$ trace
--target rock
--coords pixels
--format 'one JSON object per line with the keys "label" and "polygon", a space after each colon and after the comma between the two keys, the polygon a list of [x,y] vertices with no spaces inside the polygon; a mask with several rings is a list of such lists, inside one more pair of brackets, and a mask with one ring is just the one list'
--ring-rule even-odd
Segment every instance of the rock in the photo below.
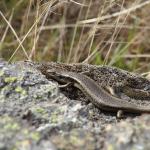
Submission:
{"label": "rock", "polygon": [[47,80],[42,74],[33,68],[20,62],[15,64],[9,64],[2,62],[0,64],[1,71],[0,69],[0,114],[3,114],[3,112],[12,114],[17,112],[18,110],[21,111],[21,109],[26,109],[27,106],[27,108],[45,101],[50,101],[59,96],[58,90],[58,86],[52,82]]}
{"label": "rock", "polygon": [[105,143],[104,149],[110,149],[125,150],[129,150],[133,149],[140,150],[148,150],[150,147],[150,116],[148,115],[144,115],[142,116],[137,118],[131,119],[131,118],[125,121],[121,121],[120,123],[114,125],[110,125],[105,128],[106,136],[105,134],[105,139],[104,143]]}
{"label": "rock", "polygon": [[68,150],[79,149],[85,149],[89,150],[98,149],[113,149],[117,150],[124,149],[145,149],[149,146],[150,136],[150,131],[149,127],[150,121],[150,116],[145,114],[141,117],[130,116],[130,119],[124,119],[121,121],[116,119],[116,114],[114,113],[101,111],[91,104],[87,104],[87,100],[83,103],[79,95],[76,100],[68,99],[59,89],[58,83],[49,80],[42,74],[32,66],[24,62],[18,62],[10,64],[1,60],[0,61],[0,149],[4,149],[9,150],[9,149],[30,150],[51,150],[64,149]]}

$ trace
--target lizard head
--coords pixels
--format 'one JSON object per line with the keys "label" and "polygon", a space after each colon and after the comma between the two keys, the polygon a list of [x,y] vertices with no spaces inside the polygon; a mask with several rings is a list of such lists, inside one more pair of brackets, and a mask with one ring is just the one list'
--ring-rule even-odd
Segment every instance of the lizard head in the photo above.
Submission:
{"label": "lizard head", "polygon": [[50,69],[46,71],[46,77],[53,79],[60,82],[65,83],[73,79],[70,78],[69,72],[59,70],[55,69]]}

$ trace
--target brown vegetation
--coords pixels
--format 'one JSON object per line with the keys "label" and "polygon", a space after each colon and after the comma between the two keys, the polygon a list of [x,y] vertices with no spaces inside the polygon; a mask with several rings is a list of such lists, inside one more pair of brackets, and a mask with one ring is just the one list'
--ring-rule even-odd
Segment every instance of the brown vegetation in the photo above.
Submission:
{"label": "brown vegetation", "polygon": [[145,1],[141,0],[74,0],[12,0],[14,1],[6,0],[0,0],[0,56],[10,61],[23,60],[29,59],[37,61],[50,61],[73,62],[83,62],[95,64],[102,64],[113,65],[130,70],[134,70],[140,72],[147,71],[149,68],[150,54],[150,39],[149,41],[150,34],[149,29],[150,31],[150,0]]}

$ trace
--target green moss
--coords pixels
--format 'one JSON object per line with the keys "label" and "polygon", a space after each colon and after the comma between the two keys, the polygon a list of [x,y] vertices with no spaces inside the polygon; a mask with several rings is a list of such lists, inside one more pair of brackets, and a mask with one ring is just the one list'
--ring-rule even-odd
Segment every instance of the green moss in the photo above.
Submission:
{"label": "green moss", "polygon": [[17,150],[17,148],[15,147],[13,148],[11,149],[13,150]]}
{"label": "green moss", "polygon": [[26,95],[26,91],[21,87],[20,88],[19,86],[15,88],[15,91],[24,95]]}
{"label": "green moss", "polygon": [[30,134],[30,136],[33,140],[38,141],[39,141],[40,137],[40,134],[38,132],[34,132]]}
{"label": "green moss", "polygon": [[36,112],[44,114],[45,113],[46,113],[45,109],[44,109],[40,107],[39,107],[35,109]]}
{"label": "green moss", "polygon": [[74,135],[71,135],[70,139],[71,143],[76,144],[74,145],[82,146],[84,144],[84,140],[81,140],[78,136]]}
{"label": "green moss", "polygon": [[13,150],[20,149],[27,149],[31,146],[31,142],[37,142],[39,141],[41,137],[39,132],[35,131],[32,129],[26,128],[17,122],[16,121],[14,118],[7,116],[9,115],[5,115],[0,117],[0,124],[1,128],[0,129],[0,133],[2,136],[2,140],[5,139],[13,139],[12,143],[11,144],[10,146],[9,144],[9,149]]}
{"label": "green moss", "polygon": [[29,135],[29,130],[25,129],[22,131],[24,135]]}
{"label": "green moss", "polygon": [[108,150],[114,150],[114,147],[111,145],[109,145],[108,148]]}
{"label": "green moss", "polygon": [[55,111],[55,113],[52,113],[50,118],[50,122],[53,123],[58,123],[59,119],[58,120],[58,115]]}
{"label": "green moss", "polygon": [[59,108],[54,110],[55,111],[51,113],[50,116],[50,121],[49,119],[50,122],[56,124],[54,123],[63,122],[63,115],[65,111],[66,110],[62,107]]}
{"label": "green moss", "polygon": [[2,124],[6,124],[8,122],[12,122],[12,118],[7,115],[3,116],[1,116],[0,119]]}
{"label": "green moss", "polygon": [[4,75],[4,71],[2,69],[0,72],[0,76],[3,76]]}
{"label": "green moss", "polygon": [[38,108],[33,108],[32,111],[33,112],[35,116],[49,120],[48,119],[48,113],[47,112],[44,108],[40,107],[36,107]]}
{"label": "green moss", "polygon": [[19,130],[20,128],[20,126],[16,123],[8,123],[4,126],[4,130],[13,130],[14,131],[15,130]]}
{"label": "green moss", "polygon": [[8,85],[4,86],[1,90],[0,95],[0,102],[2,103],[6,101],[7,99],[7,95],[5,94],[7,91],[11,91],[12,89],[13,88]]}
{"label": "green moss", "polygon": [[16,123],[14,119],[6,115],[2,116],[4,117],[0,117],[1,122],[0,120],[1,126],[3,126],[2,129],[2,131],[15,131],[20,129],[20,127],[18,123],[17,122]]}
{"label": "green moss", "polygon": [[23,79],[22,75],[21,77],[18,77],[17,79],[18,81],[22,81]]}
{"label": "green moss", "polygon": [[17,77],[7,77],[3,80],[7,83],[11,83],[16,81],[17,79]]}
{"label": "green moss", "polygon": [[27,129],[25,129],[22,131],[23,133],[26,137],[26,138],[30,138],[36,141],[38,141],[40,138],[40,134],[37,132],[31,132]]}
{"label": "green moss", "polygon": [[18,149],[16,150],[20,149],[24,149],[25,150],[29,149],[29,148],[31,145],[30,140],[26,139],[22,140],[20,140],[16,141],[16,142],[14,146],[16,148]]}

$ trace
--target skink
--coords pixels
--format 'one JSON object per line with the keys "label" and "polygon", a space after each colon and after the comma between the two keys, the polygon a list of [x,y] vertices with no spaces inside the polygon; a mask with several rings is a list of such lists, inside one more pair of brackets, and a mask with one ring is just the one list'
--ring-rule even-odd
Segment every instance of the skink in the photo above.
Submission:
{"label": "skink", "polygon": [[[27,62],[31,65],[35,67],[43,73],[41,74],[47,74],[46,71],[52,69],[59,70],[67,72],[73,72],[78,73],[87,72],[87,76],[88,76],[95,81],[99,86],[110,87],[114,89],[114,93],[115,91],[115,89],[119,89],[120,91],[120,93],[122,93],[128,96],[128,97],[140,100],[149,100],[150,98],[150,81],[147,79],[139,75],[122,70],[118,68],[112,67],[107,66],[93,65],[79,63],[71,64],[63,63],[51,62],[43,63],[39,63]],[[118,95],[118,93],[116,93],[114,94]]]}
{"label": "skink", "polygon": [[118,112],[120,110],[124,111],[125,112],[139,113],[144,112],[150,112],[150,106],[143,106],[132,103],[118,98],[113,96],[108,93],[101,87],[96,84],[92,79],[87,76],[83,74],[71,72],[60,71],[56,71],[48,70],[47,73],[48,76],[58,81],[65,82],[63,83],[73,82],[75,86],[81,90],[84,94],[89,96],[90,97],[90,101],[97,107],[103,110]]}

